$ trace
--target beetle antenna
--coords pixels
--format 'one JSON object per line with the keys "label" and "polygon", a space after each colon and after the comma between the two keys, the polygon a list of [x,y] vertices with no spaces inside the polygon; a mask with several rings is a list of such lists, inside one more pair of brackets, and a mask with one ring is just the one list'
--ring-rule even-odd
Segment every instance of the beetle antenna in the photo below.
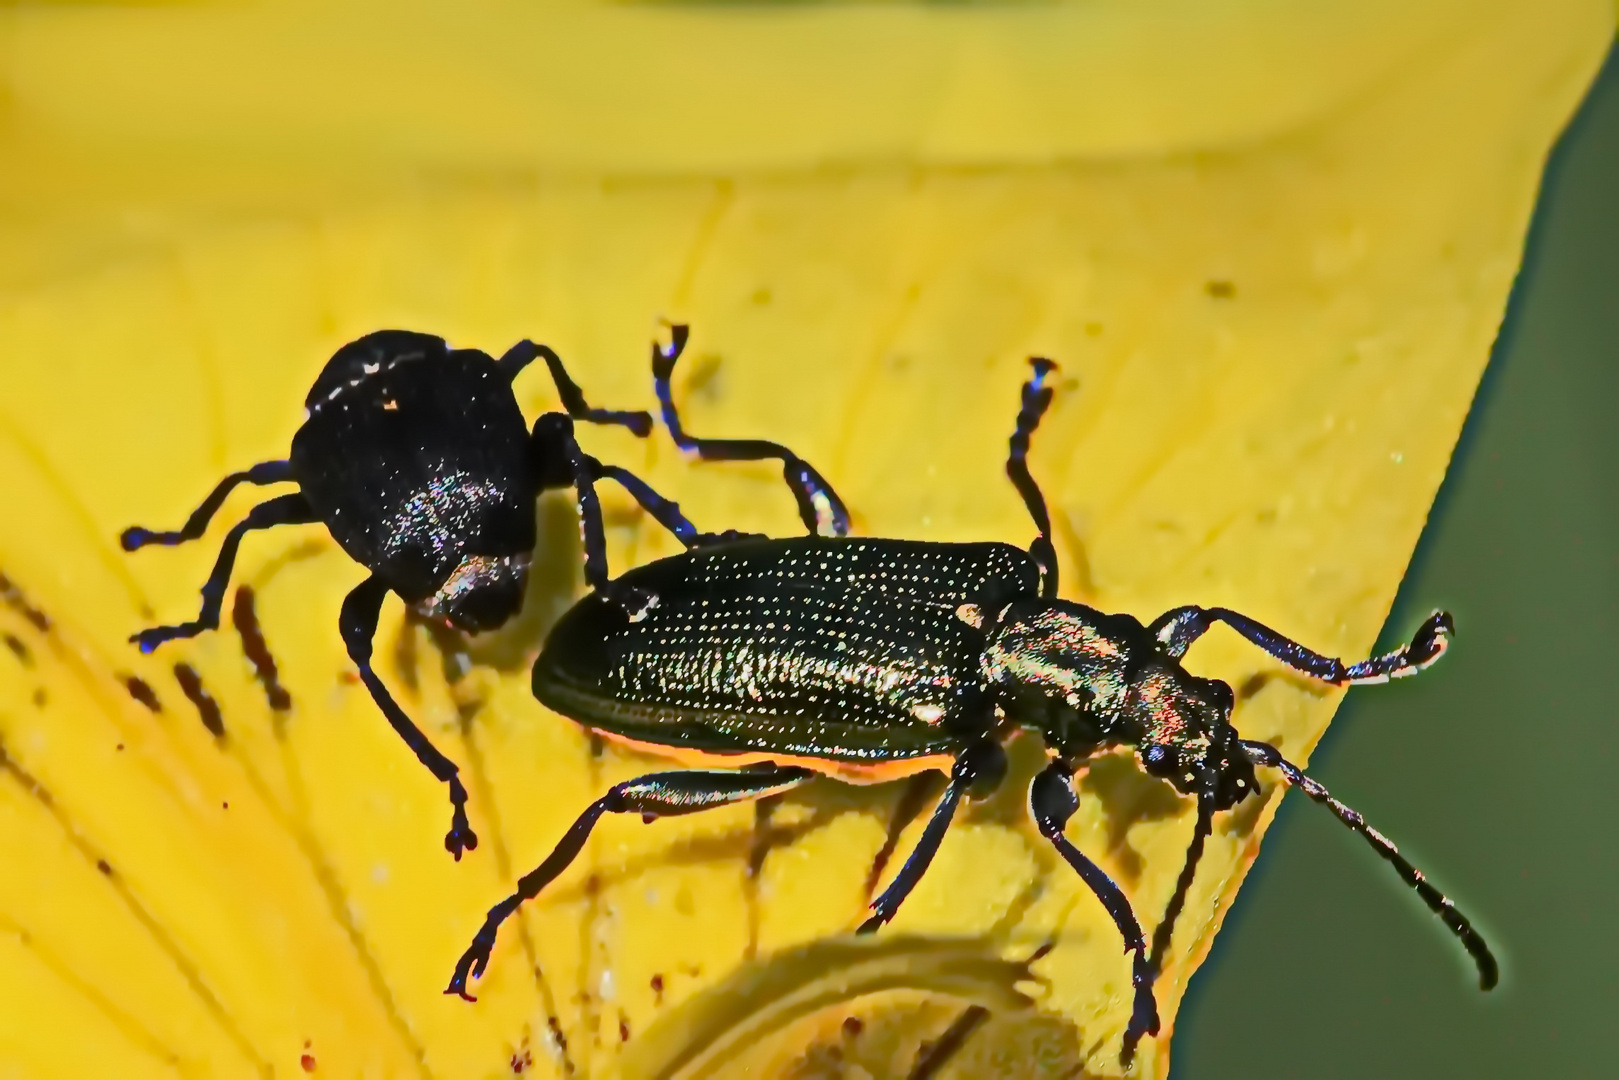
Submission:
{"label": "beetle antenna", "polygon": [[[1197,799],[1197,815],[1192,838],[1188,846],[1182,869],[1162,919],[1153,934],[1151,953],[1146,965],[1149,986],[1157,979],[1172,940],[1174,927],[1182,910],[1205,846],[1206,839],[1211,834],[1214,806],[1213,777],[1205,783]],[[1139,1033],[1127,1030],[1121,1058],[1126,1064],[1132,1058]]]}
{"label": "beetle antenna", "polygon": [[1197,812],[1193,835],[1187,849],[1182,869],[1162,919],[1153,935],[1150,965],[1155,977],[1160,970],[1172,940],[1174,926],[1182,910],[1208,837],[1211,833],[1214,804],[1212,793],[1201,793],[1197,800]]}
{"label": "beetle antenna", "polygon": [[1052,400],[1053,390],[1045,381],[1057,366],[1049,359],[1035,357],[1029,360],[1034,372],[1022,387],[1021,404],[1014,431],[1010,439],[1006,471],[1040,532],[1030,547],[1030,553],[1041,569],[1043,595],[1049,599],[1056,597],[1058,586],[1058,565],[1051,537],[1051,525],[1045,498],[1028,470],[1026,459],[1032,435]]}
{"label": "beetle antenna", "polygon": [[1481,990],[1488,990],[1497,985],[1499,976],[1498,965],[1488,946],[1469,921],[1444,894],[1428,882],[1424,874],[1400,854],[1395,844],[1366,822],[1359,813],[1333,797],[1323,785],[1308,776],[1297,766],[1286,760],[1275,747],[1260,741],[1240,740],[1241,748],[1254,764],[1279,769],[1290,785],[1301,790],[1314,801],[1327,807],[1342,823],[1365,838],[1375,851],[1393,865],[1400,878],[1413,889],[1461,942],[1477,966]]}

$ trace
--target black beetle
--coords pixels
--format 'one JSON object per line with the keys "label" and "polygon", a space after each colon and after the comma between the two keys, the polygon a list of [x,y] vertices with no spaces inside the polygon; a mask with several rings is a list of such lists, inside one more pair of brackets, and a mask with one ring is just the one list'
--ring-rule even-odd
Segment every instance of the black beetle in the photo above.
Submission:
{"label": "black beetle", "polygon": [[554,627],[533,670],[533,690],[539,701],[609,740],[707,768],[654,773],[616,785],[583,812],[552,853],[488,914],[445,991],[466,996],[467,980],[485,971],[499,924],[572,862],[601,814],[677,815],[781,792],[823,774],[866,783],[931,769],[948,770],[949,783],[914,849],[859,929],[867,933],[892,918],[933,857],[963,795],[995,786],[1005,770],[1002,742],[1020,729],[1039,733],[1053,761],[1033,780],[1028,801],[1037,827],[1101,900],[1133,954],[1134,1005],[1121,1056],[1128,1062],[1140,1037],[1159,1030],[1152,986],[1157,968],[1128,900],[1112,880],[1063,836],[1077,805],[1072,776],[1092,756],[1116,747],[1133,747],[1143,770],[1197,800],[1197,822],[1180,879],[1154,941],[1166,947],[1216,812],[1229,809],[1256,791],[1255,765],[1274,768],[1369,842],[1459,938],[1475,960],[1484,989],[1497,982],[1496,962],[1473,927],[1387,840],[1267,743],[1242,739],[1229,722],[1235,699],[1226,683],[1194,676],[1180,662],[1191,643],[1220,621],[1292,668],[1332,685],[1370,683],[1415,673],[1442,655],[1453,627],[1448,615],[1436,612],[1399,651],[1351,664],[1315,653],[1234,610],[1191,606],[1171,610],[1149,624],[1056,598],[1057,567],[1045,502],[1025,463],[1031,433],[1051,401],[1050,361],[1035,359],[1011,441],[1007,470],[1040,532],[1028,551],[1000,543],[931,543],[883,538],[726,539],[634,569],[583,598]]}
{"label": "black beetle", "polygon": [[[608,584],[603,527],[593,482],[606,477],[623,485],[649,513],[687,545],[709,539],[636,476],[585,454],[574,439],[573,420],[624,426],[643,438],[652,428],[648,412],[591,409],[553,350],[525,339],[496,359],[479,350],[450,348],[442,338],[409,331],[383,329],[344,345],[328,361],[306,398],[306,419],[294,436],[289,459],[265,462],[224,478],[178,531],[156,532],[133,526],[120,535],[124,551],[199,539],[230,492],[239,484],[297,483],[299,491],[263,501],[229,531],[202,593],[201,613],[191,622],[147,629],[131,638],[147,653],[162,643],[216,628],[235,557],[245,533],[284,524],[322,522],[345,552],[372,573],[341,605],[341,634],[362,679],[393,728],[435,777],[448,785],[454,815],[444,845],[456,858],[478,844],[465,812],[467,794],[456,768],[396,704],[371,667],[372,643],[384,597],[392,590],[420,613],[473,633],[497,628],[519,611],[536,534],[533,501],[542,490],[573,486],[578,494],[587,583],[601,589]],[[545,360],[567,413],[545,413],[528,429],[512,389],[512,380],[537,357]],[[669,350],[653,349],[671,365],[688,338],[685,326],[676,326]]]}

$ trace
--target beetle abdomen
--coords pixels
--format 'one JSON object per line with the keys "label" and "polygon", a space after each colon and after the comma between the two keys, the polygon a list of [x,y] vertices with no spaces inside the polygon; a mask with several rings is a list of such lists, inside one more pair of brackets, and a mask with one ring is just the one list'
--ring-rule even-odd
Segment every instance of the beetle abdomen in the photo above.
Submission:
{"label": "beetle abdomen", "polygon": [[1037,591],[1039,572],[1026,552],[1003,544],[933,544],[893,540],[807,537],[781,540],[753,540],[704,548],[632,570],[614,581],[610,596],[590,594],[555,626],[534,669],[534,693],[542,703],[590,727],[638,741],[725,753],[760,751],[844,761],[930,756],[957,744],[963,732],[987,725],[978,672],[984,636],[958,609],[984,595],[1010,599]]}

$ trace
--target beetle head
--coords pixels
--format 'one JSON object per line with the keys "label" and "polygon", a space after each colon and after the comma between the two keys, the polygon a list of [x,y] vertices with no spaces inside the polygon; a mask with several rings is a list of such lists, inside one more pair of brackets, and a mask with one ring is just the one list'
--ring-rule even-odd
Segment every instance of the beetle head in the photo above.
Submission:
{"label": "beetle head", "polygon": [[1229,717],[1234,706],[1232,691],[1224,682],[1196,677],[1177,667],[1160,667],[1133,681],[1125,704],[1138,726],[1136,751],[1144,772],[1165,780],[1183,794],[1212,793],[1215,811],[1229,809],[1256,789],[1252,762],[1242,753]]}
{"label": "beetle head", "polygon": [[418,609],[424,616],[444,620],[462,631],[476,633],[498,628],[522,608],[531,554],[523,552],[504,556],[466,555],[438,590],[419,604]]}

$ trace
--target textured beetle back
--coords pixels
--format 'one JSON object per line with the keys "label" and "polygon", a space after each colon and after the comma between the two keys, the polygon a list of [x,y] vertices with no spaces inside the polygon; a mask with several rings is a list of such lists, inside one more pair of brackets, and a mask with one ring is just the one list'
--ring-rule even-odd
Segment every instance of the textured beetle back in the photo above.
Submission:
{"label": "textured beetle back", "polygon": [[417,600],[437,590],[466,554],[502,556],[529,552],[535,541],[527,428],[507,378],[488,355],[470,350],[449,351],[441,339],[406,331],[380,331],[343,347],[328,363],[308,397],[308,418],[293,439],[291,461],[302,491],[348,555],[379,574],[406,600]]}
{"label": "textured beetle back", "polygon": [[988,723],[978,685],[983,633],[959,613],[963,605],[987,596],[1006,601],[1038,592],[1038,570],[1027,552],[1005,544],[929,544],[895,540],[806,537],[782,540],[752,540],[703,548],[630,571],[614,582],[612,598],[593,593],[556,625],[534,670],[534,691],[541,702],[585,724],[627,738],[720,752],[771,751],[849,762],[936,754],[956,744],[965,730],[982,730]]}

